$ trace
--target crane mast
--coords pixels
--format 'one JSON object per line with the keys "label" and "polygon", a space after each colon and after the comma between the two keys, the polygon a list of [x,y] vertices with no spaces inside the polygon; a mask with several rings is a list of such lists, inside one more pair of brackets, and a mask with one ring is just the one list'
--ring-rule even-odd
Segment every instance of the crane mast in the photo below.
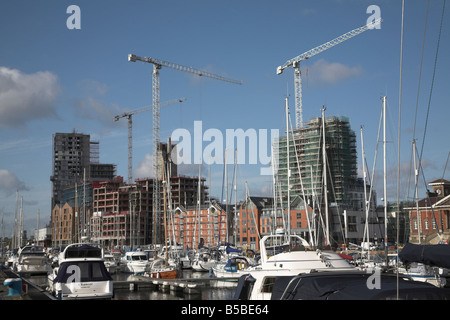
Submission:
{"label": "crane mast", "polygon": [[374,27],[381,23],[382,19],[380,18],[375,20],[371,24],[367,24],[346,33],[332,40],[327,42],[301,54],[296,57],[289,60],[283,65],[277,67],[277,75],[282,74],[285,69],[289,67],[293,67],[294,69],[295,101],[295,112],[296,128],[303,128],[302,101],[302,88],[301,79],[300,62],[307,59],[349,39],[355,36],[360,34],[365,31]]}
{"label": "crane mast", "polygon": [[159,70],[163,67],[165,67],[214,79],[241,85],[241,81],[228,78],[201,70],[150,57],[141,57],[133,54],[128,54],[128,61],[133,62],[140,61],[153,64],[152,83],[153,121],[153,155],[154,159],[153,163],[155,176],[153,180],[153,230],[154,244],[161,239],[161,222],[160,197],[160,184],[159,180],[161,175],[160,172],[159,158],[160,152],[160,87]]}
{"label": "crane mast", "polygon": [[[132,117],[133,115],[153,109],[153,106],[146,106],[146,107],[123,113],[124,114],[114,116],[114,121],[118,121],[121,118],[128,118],[128,184],[132,184],[133,180],[132,167],[132,153],[133,155],[132,146]],[[182,98],[180,99],[175,99],[162,104],[161,103],[161,107],[170,105],[175,103],[182,102],[186,100],[186,98]]]}

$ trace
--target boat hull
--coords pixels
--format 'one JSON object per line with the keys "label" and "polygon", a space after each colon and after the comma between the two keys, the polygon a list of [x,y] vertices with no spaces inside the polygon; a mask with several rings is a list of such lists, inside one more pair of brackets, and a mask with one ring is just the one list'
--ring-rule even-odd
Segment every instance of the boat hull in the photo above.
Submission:
{"label": "boat hull", "polygon": [[176,270],[163,270],[161,271],[153,271],[146,274],[146,276],[151,277],[149,278],[166,279],[174,279],[178,278],[178,271]]}

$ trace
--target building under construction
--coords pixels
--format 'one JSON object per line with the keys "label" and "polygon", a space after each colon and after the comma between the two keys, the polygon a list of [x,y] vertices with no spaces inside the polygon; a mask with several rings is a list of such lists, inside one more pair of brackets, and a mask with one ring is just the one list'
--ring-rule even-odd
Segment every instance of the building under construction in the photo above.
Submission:
{"label": "building under construction", "polygon": [[[275,176],[276,196],[278,202],[283,208],[287,207],[288,199],[288,187],[290,191],[289,196],[291,202],[296,196],[305,197],[309,206],[323,214],[327,202],[329,211],[329,229],[332,237],[342,239],[343,231],[343,210],[359,212],[364,211],[364,183],[357,176],[357,161],[356,136],[350,125],[349,119],[345,117],[338,117],[334,116],[325,118],[319,117],[312,119],[301,128],[292,130],[289,136],[289,140],[285,137],[280,137],[275,144],[274,153],[276,172]],[[327,198],[325,203],[324,192],[324,186],[327,186]],[[289,185],[287,178],[288,162],[290,170]],[[324,178],[324,161],[326,165],[326,185]]]}
{"label": "building under construction", "polygon": [[281,190],[282,198],[287,200],[287,190],[288,186],[287,179],[288,152],[289,156],[290,180],[290,196],[303,196],[302,185],[306,197],[320,199],[323,194],[323,170],[324,166],[323,157],[323,135],[325,131],[325,150],[327,162],[328,201],[351,206],[351,201],[346,197],[349,187],[357,178],[357,163],[356,136],[350,125],[348,118],[342,117],[326,117],[325,122],[325,130],[323,130],[322,118],[318,117],[313,119],[302,128],[293,130],[290,135],[289,144],[289,152],[287,147],[288,141],[286,137],[281,137],[275,147],[275,154],[278,158],[277,173],[276,177]]}
{"label": "building under construction", "polygon": [[[134,248],[152,243],[164,244],[163,234],[159,235],[154,234],[154,226],[152,217],[153,199],[153,178],[137,179],[135,184],[130,185],[124,182],[121,176],[111,180],[97,183],[93,188],[93,212],[90,225],[90,235],[92,240],[100,242],[108,247],[123,246]],[[170,178],[170,190],[161,187],[160,192],[161,209],[170,208],[174,209],[179,206],[195,206],[198,198],[203,205],[208,197],[208,188],[205,184],[205,178],[191,177],[176,175]],[[164,219],[160,219],[160,228],[164,230]],[[162,217],[165,212],[161,212]]]}
{"label": "building under construction", "polygon": [[53,135],[52,164],[52,176],[49,178],[52,183],[52,192],[51,207],[52,209],[57,205],[61,207],[64,203],[64,190],[75,185],[76,183],[80,184],[83,180],[90,181],[106,180],[111,179],[115,176],[116,166],[113,164],[99,164],[99,142],[90,140],[90,135],[74,132],[68,133],[56,133]]}

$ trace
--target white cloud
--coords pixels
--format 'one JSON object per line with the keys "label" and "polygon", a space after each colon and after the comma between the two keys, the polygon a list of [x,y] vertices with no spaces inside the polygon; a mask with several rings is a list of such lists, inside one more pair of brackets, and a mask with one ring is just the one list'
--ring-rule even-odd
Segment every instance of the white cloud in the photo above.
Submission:
{"label": "white cloud", "polygon": [[[79,82],[78,86],[80,89],[80,98],[75,107],[79,115],[83,119],[89,119],[108,125],[108,128],[113,122],[114,116],[121,112],[117,104],[108,102],[105,101],[105,96],[109,89],[106,84],[90,79],[86,79]],[[120,123],[126,122],[124,121]]]}
{"label": "white cloud", "polygon": [[108,124],[110,125],[113,121],[114,117],[116,114],[118,109],[117,105],[108,106],[108,104],[97,99],[92,97],[88,97],[84,100],[79,102],[76,106],[82,118],[87,119],[91,119]]}
{"label": "white cloud", "polygon": [[350,67],[340,63],[334,62],[328,62],[323,59],[319,59],[309,68],[308,73],[308,78],[312,83],[325,84],[335,84],[346,79],[351,77],[360,75],[364,70],[359,66],[354,67]]}
{"label": "white cloud", "polygon": [[15,174],[5,169],[0,169],[0,191],[2,191],[9,195],[13,194],[16,190],[30,190],[26,187],[24,182],[20,181]]}
{"label": "white cloud", "polygon": [[155,177],[153,165],[153,156],[149,154],[146,154],[145,158],[139,163],[138,167],[135,171],[134,174],[134,178],[151,178]]}
{"label": "white cloud", "polygon": [[0,127],[10,128],[23,125],[30,121],[40,118],[56,117],[55,102],[59,91],[59,87],[56,75],[48,71],[39,72],[32,74],[23,74],[20,70],[4,67],[0,67]]}

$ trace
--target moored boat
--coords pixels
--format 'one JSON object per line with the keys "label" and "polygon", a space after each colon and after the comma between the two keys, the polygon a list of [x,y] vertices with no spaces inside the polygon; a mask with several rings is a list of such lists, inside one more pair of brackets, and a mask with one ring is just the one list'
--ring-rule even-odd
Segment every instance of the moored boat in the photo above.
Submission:
{"label": "moored boat", "polygon": [[40,246],[25,246],[19,249],[17,258],[15,262],[13,267],[14,271],[19,273],[32,274],[46,274],[51,272],[51,263],[47,253],[44,247]]}
{"label": "moored boat", "polygon": [[236,294],[246,291],[248,292],[243,299],[256,300],[267,300],[271,299],[273,285],[277,277],[284,276],[293,276],[302,273],[306,273],[332,271],[344,271],[353,272],[358,270],[336,253],[332,251],[312,250],[307,242],[299,236],[295,235],[283,236],[285,235],[270,235],[263,237],[260,241],[261,264],[255,267],[247,269],[245,273],[241,276],[245,279],[252,279],[252,281],[244,281],[243,285],[238,287]]}
{"label": "moored boat", "polygon": [[117,270],[117,263],[114,257],[111,253],[105,253],[104,258],[105,267],[106,267],[108,272],[111,274],[115,274]]}
{"label": "moored boat", "polygon": [[148,260],[147,255],[142,251],[129,251],[121,258],[120,265],[120,272],[131,273],[135,275],[142,274],[146,271],[150,264]]}
{"label": "moored boat", "polygon": [[97,246],[79,243],[67,246],[64,251],[60,254],[59,261],[59,266],[55,268],[48,276],[48,285],[47,290],[53,295],[59,299],[64,300],[94,299],[111,299],[113,296],[113,280],[107,270],[104,263],[103,250]]}
{"label": "moored boat", "polygon": [[149,266],[144,274],[144,276],[152,278],[169,279],[174,279],[178,278],[179,272],[177,267],[176,266],[167,264],[165,260],[161,259],[156,259]]}

